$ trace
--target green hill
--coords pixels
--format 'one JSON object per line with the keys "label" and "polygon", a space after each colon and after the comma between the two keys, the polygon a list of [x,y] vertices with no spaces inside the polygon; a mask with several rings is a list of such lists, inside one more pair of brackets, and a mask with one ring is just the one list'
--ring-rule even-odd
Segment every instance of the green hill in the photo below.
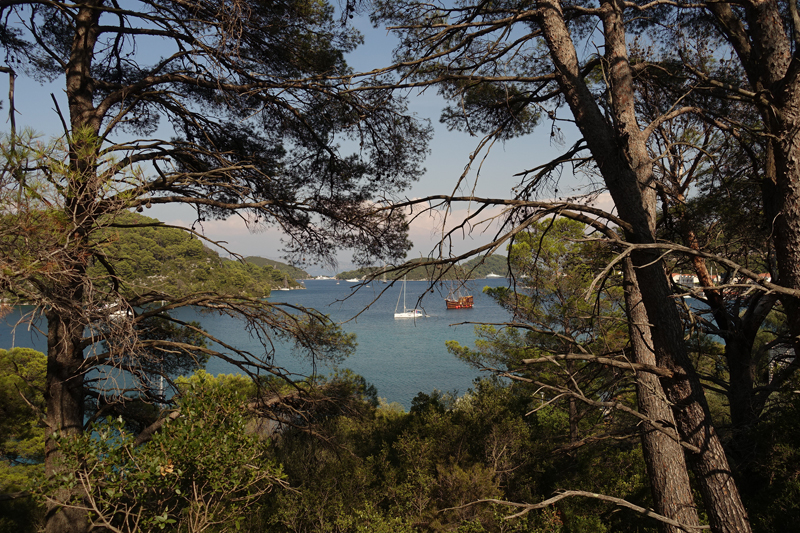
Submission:
{"label": "green hill", "polygon": [[[183,294],[200,291],[209,291],[240,296],[261,297],[267,296],[273,288],[282,287],[287,274],[270,265],[260,266],[252,262],[241,262],[221,258],[217,252],[206,247],[200,239],[179,229],[151,226],[146,224],[159,224],[158,220],[133,213],[128,213],[116,219],[115,224],[139,224],[144,226],[128,227],[111,227],[103,229],[98,235],[100,246],[116,273],[124,281],[122,289],[136,293],[154,290],[177,294]],[[97,279],[107,278],[108,274],[98,260],[90,268],[91,275]],[[290,287],[300,288],[292,276],[287,280]]]}
{"label": "green hill", "polygon": [[243,259],[245,262],[253,264],[260,267],[271,267],[280,271],[286,274],[290,280],[305,279],[311,279],[313,276],[303,270],[288,264],[284,263],[278,261],[257,256],[248,256]]}
{"label": "green hill", "polygon": [[[492,273],[506,278],[508,274],[507,257],[499,255],[475,258],[447,272],[441,276],[441,280],[464,279],[481,279]],[[363,278],[380,269],[378,267],[367,267],[354,270],[341,272],[335,276],[339,279]],[[432,279],[433,267],[418,267],[409,271],[406,277],[410,280],[423,280]],[[387,275],[390,279],[397,276],[397,273]],[[420,260],[411,260],[412,263]]]}
{"label": "green hill", "polygon": [[509,273],[508,262],[508,257],[501,255],[493,255],[486,257],[479,257],[471,259],[462,265],[465,271],[470,273],[470,279],[477,279],[486,278],[487,275],[494,274],[504,277],[508,277]]}

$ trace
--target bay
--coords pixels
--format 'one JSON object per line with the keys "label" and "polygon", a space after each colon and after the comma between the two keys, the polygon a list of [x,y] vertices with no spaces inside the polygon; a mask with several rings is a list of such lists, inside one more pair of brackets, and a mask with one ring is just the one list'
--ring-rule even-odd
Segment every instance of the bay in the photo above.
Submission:
{"label": "bay", "polygon": [[[407,281],[407,298],[408,307],[413,307],[422,295],[421,305],[428,317],[416,319],[395,319],[393,315],[401,290],[401,284],[390,286],[379,281],[355,291],[353,283],[331,280],[305,280],[305,290],[274,291],[268,300],[318,309],[343,327],[345,331],[356,334],[357,350],[342,365],[363,377],[377,388],[378,395],[390,402],[397,402],[407,409],[418,392],[428,393],[437,390],[464,394],[480,372],[457,359],[446,350],[445,341],[454,340],[471,347],[475,341],[474,322],[500,323],[508,320],[508,313],[481,292],[484,286],[500,286],[508,283],[507,279],[472,280],[469,287],[476,300],[472,309],[446,310],[443,298],[447,287],[437,287],[431,294],[425,281]],[[198,313],[191,308],[177,311],[177,317],[186,320],[198,320],[204,329],[240,349],[263,354],[260,344],[246,332],[241,322],[232,318]],[[46,350],[46,339],[32,329],[21,327],[12,333],[11,326],[21,314],[32,309],[23,307],[15,310],[0,323],[0,347],[25,346],[42,351]],[[312,371],[310,362],[291,358],[289,346],[277,345],[276,363],[299,375]],[[238,372],[235,366],[212,358],[205,369],[213,374]],[[315,369],[324,374],[331,372],[333,368],[321,366]]]}

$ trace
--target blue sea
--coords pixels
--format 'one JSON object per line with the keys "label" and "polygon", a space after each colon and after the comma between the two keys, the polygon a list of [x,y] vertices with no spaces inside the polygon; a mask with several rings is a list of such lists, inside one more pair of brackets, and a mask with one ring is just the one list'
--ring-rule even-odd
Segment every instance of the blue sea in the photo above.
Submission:
{"label": "blue sea", "polygon": [[[401,283],[391,286],[378,281],[354,291],[356,284],[331,280],[305,280],[305,290],[274,291],[269,300],[315,308],[329,316],[347,332],[356,334],[357,350],[341,366],[359,374],[377,388],[378,395],[390,402],[398,402],[408,410],[413,398],[420,392],[428,393],[437,390],[462,394],[468,390],[479,373],[447,352],[445,342],[452,339],[470,347],[475,341],[474,323],[500,323],[508,320],[509,315],[481,291],[486,286],[500,286],[509,282],[505,278],[469,281],[468,287],[476,299],[472,309],[446,310],[443,297],[447,292],[446,287],[437,287],[431,293],[427,282],[407,281],[406,300],[408,307],[414,307],[421,296],[421,307],[428,316],[420,319],[395,319],[393,315],[401,293]],[[209,333],[238,348],[260,352],[258,344],[235,319],[213,315],[200,315],[189,308],[179,312],[179,318],[199,321]],[[31,328],[19,327],[12,333],[11,326],[26,308],[16,309],[0,323],[0,347],[25,346],[45,351],[46,339]],[[293,360],[287,348],[278,350],[275,363],[299,374],[310,371],[309,362]],[[205,369],[212,374],[237,372],[236,367],[222,361],[212,359]],[[321,365],[316,372],[327,374],[335,369]]]}

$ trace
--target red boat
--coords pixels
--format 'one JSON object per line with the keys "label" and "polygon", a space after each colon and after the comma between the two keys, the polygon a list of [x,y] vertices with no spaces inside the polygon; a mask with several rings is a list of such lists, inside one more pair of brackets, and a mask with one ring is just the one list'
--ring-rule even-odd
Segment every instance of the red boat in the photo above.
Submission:
{"label": "red boat", "polygon": [[456,291],[451,289],[448,295],[445,299],[446,307],[448,309],[468,309],[473,307],[473,295],[463,295],[460,288]]}
{"label": "red boat", "polygon": [[473,308],[473,295],[468,296],[463,296],[456,299],[452,299],[448,298],[445,299],[447,309],[458,309]]}

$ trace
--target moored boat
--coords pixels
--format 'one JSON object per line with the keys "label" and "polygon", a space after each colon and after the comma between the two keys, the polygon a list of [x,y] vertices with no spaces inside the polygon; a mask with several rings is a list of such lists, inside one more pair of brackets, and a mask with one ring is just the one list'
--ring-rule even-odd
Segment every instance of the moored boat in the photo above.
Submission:
{"label": "moored boat", "polygon": [[278,287],[277,290],[282,291],[287,291],[291,290],[289,287],[288,278],[285,274],[282,287]]}
{"label": "moored boat", "polygon": [[[404,275],[401,293],[398,297],[398,301],[395,309],[394,318],[421,318],[426,316],[422,310],[416,308],[410,309],[406,307],[406,279]],[[401,296],[403,300],[403,310],[401,313],[399,310],[399,305]]]}
{"label": "moored boat", "polygon": [[473,307],[473,295],[469,295],[465,296],[453,297],[449,296],[445,298],[446,308],[449,309],[467,309]]}
{"label": "moored boat", "polygon": [[473,296],[462,292],[463,285],[459,284],[457,288],[451,284],[448,294],[445,298],[446,308],[448,309],[469,309],[473,307]]}

